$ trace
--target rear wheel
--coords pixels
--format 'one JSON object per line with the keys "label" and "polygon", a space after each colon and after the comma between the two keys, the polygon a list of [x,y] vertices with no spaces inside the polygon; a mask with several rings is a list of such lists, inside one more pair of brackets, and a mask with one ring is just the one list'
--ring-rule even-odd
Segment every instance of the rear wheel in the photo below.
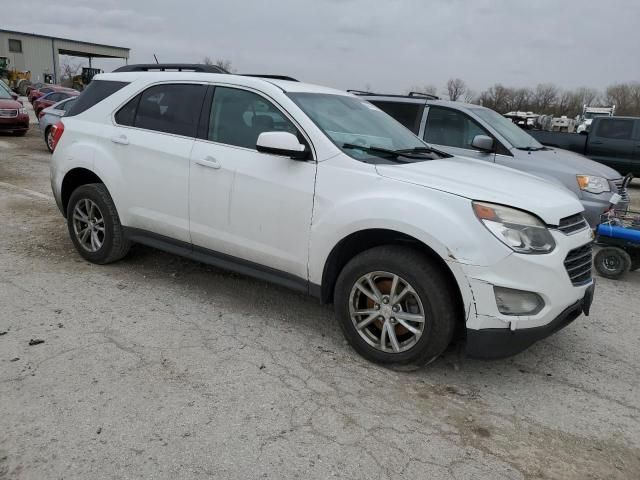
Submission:
{"label": "rear wheel", "polygon": [[627,252],[620,248],[616,247],[604,247],[596,254],[594,260],[595,268],[601,276],[612,279],[619,279],[629,271],[632,267],[632,263],[631,258]]}
{"label": "rear wheel", "polygon": [[382,246],[364,252],[356,256],[344,267],[337,280],[334,297],[337,318],[346,338],[356,351],[371,361],[387,364],[425,364],[437,358],[448,346],[453,336],[457,314],[457,300],[453,289],[444,273],[428,257],[408,247]]}
{"label": "rear wheel", "polygon": [[53,136],[52,127],[48,126],[45,131],[44,138],[45,136],[45,141],[48,149],[52,154],[53,152]]}
{"label": "rear wheel", "polygon": [[104,184],[88,184],[79,187],[72,193],[67,209],[67,220],[69,233],[76,249],[82,257],[93,263],[100,264],[108,264],[121,259],[126,255],[130,247],[130,243],[125,237],[114,202]]}

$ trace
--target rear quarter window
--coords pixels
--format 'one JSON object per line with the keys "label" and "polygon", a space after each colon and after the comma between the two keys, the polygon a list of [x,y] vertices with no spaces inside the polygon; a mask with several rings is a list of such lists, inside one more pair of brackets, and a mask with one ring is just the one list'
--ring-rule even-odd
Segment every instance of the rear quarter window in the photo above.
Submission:
{"label": "rear quarter window", "polygon": [[379,101],[370,101],[370,102],[392,117],[401,124],[416,134],[419,130],[421,117],[424,107],[422,104],[414,103]]}
{"label": "rear quarter window", "polygon": [[79,95],[74,103],[67,113],[65,117],[75,116],[87,110],[119,90],[128,85],[128,82],[105,80],[93,80],[85,90]]}

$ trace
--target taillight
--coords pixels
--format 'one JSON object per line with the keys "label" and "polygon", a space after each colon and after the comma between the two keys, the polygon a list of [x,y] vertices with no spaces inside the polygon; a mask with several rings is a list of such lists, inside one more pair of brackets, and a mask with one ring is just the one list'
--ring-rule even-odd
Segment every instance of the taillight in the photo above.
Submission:
{"label": "taillight", "polygon": [[57,123],[52,127],[52,151],[54,151],[61,137],[64,132],[64,125],[61,121]]}

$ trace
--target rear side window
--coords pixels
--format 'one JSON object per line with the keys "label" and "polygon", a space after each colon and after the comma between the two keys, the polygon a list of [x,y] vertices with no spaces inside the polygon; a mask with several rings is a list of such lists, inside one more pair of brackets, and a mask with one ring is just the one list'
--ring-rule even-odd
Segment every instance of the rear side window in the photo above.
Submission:
{"label": "rear side window", "polygon": [[424,107],[420,104],[412,103],[377,101],[369,101],[372,103],[406,127],[415,133],[419,131],[421,116]]}
{"label": "rear side window", "polygon": [[126,86],[128,82],[104,80],[93,80],[83,92],[78,96],[76,101],[72,107],[67,113],[66,117],[77,115],[87,110],[111,95]]}
{"label": "rear side window", "polygon": [[199,117],[206,91],[206,86],[193,84],[164,84],[151,87],[132,99],[119,110],[115,116],[116,123],[120,125],[129,126],[166,133],[195,137]]}
{"label": "rear side window", "polygon": [[600,119],[597,127],[596,136],[605,138],[621,140],[630,140],[631,138],[634,124],[634,120],[630,119]]}

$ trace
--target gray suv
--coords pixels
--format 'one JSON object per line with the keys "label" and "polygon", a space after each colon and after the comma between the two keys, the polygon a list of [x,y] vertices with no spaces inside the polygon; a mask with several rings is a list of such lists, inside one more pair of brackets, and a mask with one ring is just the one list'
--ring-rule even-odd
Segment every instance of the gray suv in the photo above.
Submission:
{"label": "gray suv", "polygon": [[495,111],[476,105],[442,100],[435,96],[416,93],[406,95],[385,95],[351,90],[353,94],[365,99],[393,117],[431,145],[453,155],[469,157],[491,162],[526,172],[563,185],[574,193],[583,204],[587,221],[593,228],[599,223],[600,215],[611,206],[612,200],[622,206],[628,203],[629,199],[623,183],[623,178],[616,170],[569,151],[555,148],[545,147],[526,132]]}

